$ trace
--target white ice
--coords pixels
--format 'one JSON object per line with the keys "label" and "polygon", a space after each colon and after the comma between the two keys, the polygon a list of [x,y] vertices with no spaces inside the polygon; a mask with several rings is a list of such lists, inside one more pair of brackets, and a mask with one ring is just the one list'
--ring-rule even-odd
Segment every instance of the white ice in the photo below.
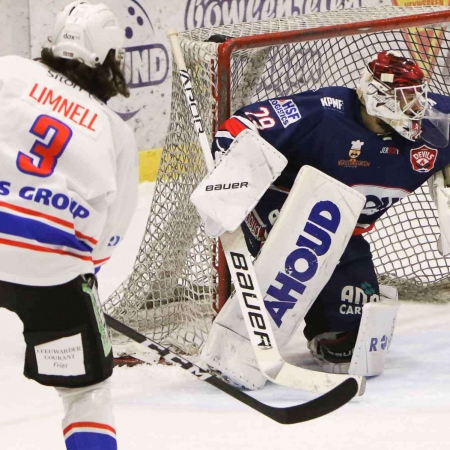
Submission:
{"label": "white ice", "polygon": [[[177,367],[157,366],[142,366],[131,368],[116,368],[112,380],[119,445],[120,450],[222,450],[247,449],[270,450],[347,450],[437,450],[450,449],[450,306],[443,304],[401,303],[394,340],[387,358],[386,369],[382,376],[369,380],[365,395],[355,399],[340,409],[322,418],[295,425],[279,425]],[[0,450],[62,450],[64,445],[60,426],[62,407],[55,391],[24,378],[22,372],[24,347],[21,324],[13,314],[5,310],[0,310]],[[142,183],[140,203],[127,237],[112,259],[99,275],[102,298],[106,298],[131,270],[145,225],[152,185]],[[254,394],[258,399],[276,406],[297,404],[312,399],[315,395],[268,384],[264,389]],[[312,366],[304,346],[299,344],[299,353],[290,355],[293,360]]]}

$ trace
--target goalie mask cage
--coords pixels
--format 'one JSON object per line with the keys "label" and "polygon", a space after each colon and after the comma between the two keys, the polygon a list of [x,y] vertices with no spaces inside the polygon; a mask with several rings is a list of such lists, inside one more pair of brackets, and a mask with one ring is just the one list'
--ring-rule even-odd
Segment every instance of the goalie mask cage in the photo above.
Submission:
{"label": "goalie mask cage", "polygon": [[[331,85],[355,87],[367,58],[385,49],[397,50],[416,61],[430,78],[430,90],[450,95],[450,57],[447,24],[450,20],[450,8],[435,6],[405,7],[382,6],[368,8],[339,10],[294,17],[216,27],[195,29],[179,33],[178,37],[190,75],[197,104],[210,144],[217,127],[239,107],[252,102]],[[178,72],[174,66],[172,84],[171,120],[161,160],[147,226],[132,273],[103,304],[106,312],[163,344],[175,346],[184,353],[194,354],[198,352],[207,335],[216,310],[230,294],[226,267],[217,241],[206,237],[196,211],[189,200],[190,194],[207,172]],[[401,298],[429,300],[445,298],[449,275],[449,263],[437,252],[438,225],[435,209],[425,185],[392,208],[368,235],[373,251],[375,266],[382,283],[397,285]]]}

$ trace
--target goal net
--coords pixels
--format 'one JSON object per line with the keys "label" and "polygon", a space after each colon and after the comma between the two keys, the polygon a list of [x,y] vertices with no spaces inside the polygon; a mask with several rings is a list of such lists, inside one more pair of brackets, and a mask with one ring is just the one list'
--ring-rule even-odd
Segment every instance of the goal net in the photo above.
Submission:
{"label": "goal net", "polygon": [[[438,6],[410,7],[382,6],[378,7],[332,11],[302,16],[191,30],[179,33],[178,37],[190,75],[200,114],[210,143],[219,124],[244,104],[330,85],[348,86],[354,88],[367,59],[382,50],[393,49],[415,60],[430,78],[430,90],[450,95],[450,68],[449,35],[446,25],[450,20],[450,9]],[[155,340],[190,354],[196,354],[203,344],[216,311],[229,295],[230,289],[227,273],[219,242],[206,237],[196,211],[189,200],[190,194],[206,173],[206,168],[176,66],[172,75],[171,121],[161,160],[147,226],[132,272],[103,305],[106,312]],[[438,226],[435,209],[425,185],[392,208],[368,235],[372,247],[376,269],[382,283],[397,285],[402,299],[442,300],[447,298],[450,265],[437,251]]]}

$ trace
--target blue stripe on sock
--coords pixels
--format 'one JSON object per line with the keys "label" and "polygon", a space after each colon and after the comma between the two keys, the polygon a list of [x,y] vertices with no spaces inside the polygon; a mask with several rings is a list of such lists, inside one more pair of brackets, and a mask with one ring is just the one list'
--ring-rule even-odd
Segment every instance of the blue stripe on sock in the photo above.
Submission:
{"label": "blue stripe on sock", "polygon": [[115,438],[109,435],[99,433],[85,432],[75,432],[65,440],[67,450],[117,450],[117,442]]}

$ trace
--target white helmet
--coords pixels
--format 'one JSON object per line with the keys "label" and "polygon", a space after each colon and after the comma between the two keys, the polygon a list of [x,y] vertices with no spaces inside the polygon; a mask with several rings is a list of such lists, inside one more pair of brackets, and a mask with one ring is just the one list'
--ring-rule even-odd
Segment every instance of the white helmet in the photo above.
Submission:
{"label": "white helmet", "polygon": [[51,48],[54,56],[69,59],[79,60],[90,67],[96,67],[104,62],[110,49],[116,50],[116,60],[121,61],[124,55],[123,45],[124,39],[124,32],[119,23],[118,19],[110,9],[104,4],[93,5],[83,1],[76,1],[69,4],[57,15],[51,38]]}
{"label": "white helmet", "polygon": [[428,105],[427,95],[428,91],[428,85],[423,72],[415,62],[409,59],[402,57],[400,53],[392,51],[379,52],[376,57],[369,61],[363,73],[357,90],[361,100],[365,106],[368,114],[379,118],[391,126],[397,133],[414,142],[421,137],[422,127],[421,122],[425,115]]}

